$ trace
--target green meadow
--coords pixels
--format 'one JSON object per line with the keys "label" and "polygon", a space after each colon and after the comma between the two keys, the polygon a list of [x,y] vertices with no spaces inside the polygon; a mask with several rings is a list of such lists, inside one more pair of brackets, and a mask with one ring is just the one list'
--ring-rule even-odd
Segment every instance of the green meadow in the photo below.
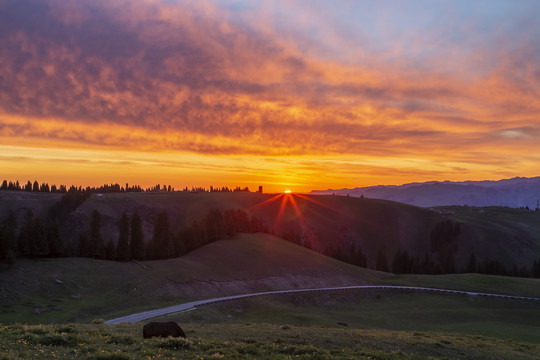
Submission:
{"label": "green meadow", "polygon": [[459,359],[536,359],[540,353],[540,346],[536,344],[505,339],[469,335],[419,331],[397,331],[377,329],[364,329],[266,324],[213,324],[188,323],[182,324],[188,339],[142,339],[142,324],[127,324],[112,326],[100,324],[28,325],[0,325],[0,359],[75,359],[118,360],[143,359],[310,359]]}
{"label": "green meadow", "polygon": [[265,234],[245,235],[213,243],[176,259],[125,263],[76,258],[24,260],[0,272],[0,337],[1,359],[71,358],[76,359],[209,359],[213,358],[242,359],[260,358],[268,359],[534,359],[540,352],[540,303],[534,301],[394,290],[355,290],[264,296],[206,305],[191,311],[164,316],[157,320],[176,321],[186,330],[187,339],[142,339],[142,324],[104,325],[104,320],[137,312],[200,299],[269,290],[371,284],[423,286],[536,297],[540,296],[540,280],[471,274],[451,275],[393,275],[352,266]]}

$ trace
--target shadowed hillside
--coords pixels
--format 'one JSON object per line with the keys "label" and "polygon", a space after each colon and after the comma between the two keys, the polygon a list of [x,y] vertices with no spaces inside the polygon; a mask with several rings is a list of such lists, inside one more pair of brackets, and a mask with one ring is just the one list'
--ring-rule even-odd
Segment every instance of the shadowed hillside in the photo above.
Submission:
{"label": "shadowed hillside", "polygon": [[[139,192],[93,194],[58,212],[61,216],[56,226],[69,256],[80,255],[81,234],[90,238],[92,220],[97,211],[100,215],[99,233],[104,244],[116,244],[119,237],[119,223],[123,213],[130,217],[135,213],[139,214],[146,244],[151,240],[160,214],[167,214],[170,232],[174,238],[176,248],[186,249],[175,253],[180,255],[206,243],[230,236],[234,233],[264,231],[324,254],[356,265],[401,273],[431,273],[478,272],[493,274],[540,277],[540,211],[494,207],[485,208],[459,207],[422,208],[385,200],[328,195],[270,194],[243,192]],[[34,220],[28,222],[24,215],[32,209],[37,217],[47,217],[47,209],[61,199],[59,194],[16,192],[0,192],[3,229],[11,228],[11,240],[19,242],[19,257],[30,256],[41,256],[37,250],[32,252],[31,224],[40,225]],[[216,225],[208,222],[208,217],[216,208],[220,213],[213,217],[219,220],[229,210],[239,210],[249,228],[243,231],[241,227],[229,234],[222,229],[215,236],[199,239]],[[23,229],[29,249],[26,255],[20,248]],[[14,228],[11,223],[6,223],[11,209],[18,218]],[[248,226],[255,221],[256,226]]]}
{"label": "shadowed hillside", "polygon": [[257,291],[362,284],[373,282],[385,274],[346,264],[268,235],[257,234],[242,236],[209,244],[179,258],[159,261],[147,261],[139,264],[134,262],[117,262],[78,258],[22,260],[8,270],[4,266],[0,272],[0,323],[18,322],[41,323],[75,322],[87,321],[97,318],[110,318],[135,312],[144,309],[151,309],[167,305],[219,296],[233,295]]}
{"label": "shadowed hillside", "polygon": [[[421,260],[427,256],[434,262],[453,262],[449,266],[457,271],[465,270],[473,253],[477,267],[484,262],[494,261],[503,263],[507,269],[526,267],[531,268],[534,261],[540,258],[540,212],[503,208],[482,208],[460,207],[427,209],[384,200],[338,196],[277,195],[253,193],[209,193],[173,192],[169,193],[134,193],[94,195],[69,215],[61,230],[63,237],[69,241],[76,241],[81,231],[88,231],[92,211],[98,210],[103,218],[101,232],[106,241],[118,239],[118,222],[121,214],[137,212],[141,217],[146,240],[152,236],[152,228],[159,213],[164,211],[169,215],[171,232],[176,233],[182,227],[204,218],[210,209],[240,209],[262,221],[273,234],[334,257],[347,259],[357,252],[366,257],[368,267],[375,267],[379,251],[385,255],[390,267],[398,250],[407,251],[408,256]],[[451,229],[445,229],[445,223],[450,223]]]}
{"label": "shadowed hillside", "polygon": [[[423,253],[428,241],[431,229],[441,217],[428,210],[387,201],[328,196],[304,196],[288,195],[297,204],[295,209],[290,200],[286,202],[280,215],[283,197],[269,202],[275,195],[252,193],[199,193],[177,192],[175,193],[143,193],[94,195],[69,216],[61,230],[65,239],[76,241],[78,232],[88,230],[92,211],[98,210],[102,217],[102,232],[105,238],[117,239],[118,235],[117,222],[122,212],[138,212],[142,220],[146,240],[152,236],[152,227],[159,213],[165,211],[169,215],[172,231],[176,231],[182,226],[188,226],[194,221],[202,219],[210,209],[241,209],[262,220],[275,235],[282,236],[292,233],[298,236],[301,244],[320,252],[333,253],[350,250],[351,246],[360,246],[369,258],[373,260],[380,249],[391,255],[399,248],[409,249],[413,252]],[[374,266],[374,260],[367,263]]]}

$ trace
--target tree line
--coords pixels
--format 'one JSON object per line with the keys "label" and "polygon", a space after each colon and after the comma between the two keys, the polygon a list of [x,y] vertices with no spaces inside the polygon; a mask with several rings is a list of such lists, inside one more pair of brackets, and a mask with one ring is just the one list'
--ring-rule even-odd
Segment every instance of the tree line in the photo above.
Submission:
{"label": "tree line", "polygon": [[92,212],[89,233],[81,233],[79,240],[77,256],[100,259],[124,261],[137,260],[155,260],[175,258],[204,245],[219,240],[232,237],[239,233],[269,232],[262,222],[256,218],[248,215],[244,210],[228,210],[223,212],[217,208],[209,211],[203,219],[194,222],[189,226],[183,226],[177,229],[172,229],[167,211],[158,214],[154,224],[151,238],[145,241],[140,217],[136,211],[130,217],[126,213],[122,214],[118,223],[119,234],[116,243],[111,239],[105,245],[101,232],[101,215],[96,209]]}
{"label": "tree line", "polygon": [[[98,187],[83,187],[81,186],[77,187],[72,184],[69,188],[65,185],[60,185],[58,186],[54,184],[50,185],[47,183],[39,183],[35,181],[32,183],[29,179],[26,184],[20,184],[18,180],[15,182],[4,180],[0,186],[0,190],[33,192],[50,193],[59,193],[63,194],[69,191],[75,191],[93,193],[110,193],[133,192],[140,192],[145,191],[138,185],[131,186],[126,182],[125,187],[118,184],[105,184]],[[150,191],[152,189],[147,189],[146,191]]]}
{"label": "tree line", "polygon": [[294,231],[287,231],[279,236],[283,239],[317,251],[327,256],[361,267],[368,267],[368,264],[374,264],[371,268],[375,270],[397,274],[430,274],[477,273],[491,275],[540,278],[540,258],[529,267],[513,265],[508,266],[499,261],[493,260],[487,260],[477,261],[475,254],[471,254],[464,268],[457,268],[455,254],[458,250],[456,238],[461,232],[461,225],[450,220],[444,220],[435,225],[431,232],[429,242],[430,246],[429,251],[422,256],[414,256],[409,254],[407,250],[400,249],[389,259],[384,251],[380,248],[375,259],[368,259],[359,245],[352,243],[329,246],[322,249],[317,249],[299,233]]}
{"label": "tree line", "polygon": [[17,257],[61,257],[69,254],[68,249],[62,239],[57,222],[44,220],[41,217],[35,216],[31,210],[27,211],[19,227],[18,222],[14,212],[10,210],[0,224],[0,259],[2,259],[10,265],[14,264]]}
{"label": "tree line", "polygon": [[4,259],[9,265],[14,264],[17,258],[61,257],[73,256],[107,260],[127,261],[134,260],[156,260],[178,257],[203,245],[219,240],[232,237],[239,233],[268,232],[268,228],[258,219],[248,215],[244,210],[224,210],[213,209],[202,219],[194,222],[189,226],[183,226],[177,229],[172,229],[168,214],[164,212],[159,213],[153,225],[152,235],[147,241],[144,237],[144,233],[140,216],[136,211],[130,216],[123,212],[118,222],[118,237],[115,242],[111,239],[106,243],[101,232],[102,216],[97,210],[92,211],[88,231],[82,231],[76,244],[64,242],[60,233],[58,223],[53,216],[45,220],[28,211],[19,227],[13,210],[9,212],[0,225],[0,259]]}
{"label": "tree line", "polygon": [[[139,185],[130,185],[127,183],[123,186],[117,183],[113,184],[105,184],[98,187],[77,187],[72,184],[69,188],[65,185],[59,185],[44,183],[40,183],[36,180],[32,183],[29,179],[26,184],[22,184],[17,181],[10,181],[4,180],[0,186],[0,190],[33,192],[50,193],[59,193],[64,194],[71,190],[83,191],[91,193],[113,193],[136,192],[174,192],[175,188],[170,185],[160,184],[144,189]],[[242,187],[238,186],[234,188],[230,188],[226,186],[218,187],[211,186],[207,188],[198,186],[193,186],[190,188],[186,187],[181,191],[188,192],[250,192],[249,187]]]}

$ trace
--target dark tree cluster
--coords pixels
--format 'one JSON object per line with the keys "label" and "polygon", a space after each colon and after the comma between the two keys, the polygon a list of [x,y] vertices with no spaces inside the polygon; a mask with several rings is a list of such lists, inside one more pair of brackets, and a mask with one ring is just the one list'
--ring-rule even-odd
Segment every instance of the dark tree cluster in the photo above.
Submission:
{"label": "dark tree cluster", "polygon": [[530,272],[530,276],[536,278],[540,278],[540,259],[536,260],[538,261],[534,261],[534,263],[532,267]]}
{"label": "dark tree cluster", "polygon": [[[174,192],[175,188],[170,185],[166,185],[156,184],[155,186],[144,189],[138,185],[134,185],[130,186],[127,182],[124,187],[117,183],[113,184],[107,184],[97,187],[76,187],[72,185],[69,189],[74,189],[80,191],[85,191],[91,193],[113,193],[136,192]],[[39,184],[37,181],[32,182],[28,181],[25,185],[21,185],[18,180],[15,182],[4,180],[0,186],[0,190],[36,192],[65,193],[70,190],[64,185],[57,186],[46,183]],[[249,187],[242,187],[238,186],[234,188],[225,187],[218,187],[210,186],[209,188],[201,187],[185,187],[182,191],[189,192],[250,192]]]}
{"label": "dark tree cluster", "polygon": [[58,187],[55,185],[49,186],[48,182],[40,184],[36,181],[33,182],[29,181],[24,185],[21,185],[18,180],[15,182],[4,180],[0,186],[0,190],[20,191],[33,192],[38,192],[65,193],[67,190],[65,185],[61,185]]}
{"label": "dark tree cluster", "polygon": [[59,201],[55,204],[49,209],[49,218],[61,223],[65,220],[68,214],[76,209],[90,197],[91,193],[88,191],[71,187],[67,192],[63,194]]}
{"label": "dark tree cluster", "polygon": [[16,256],[18,255],[17,230],[17,219],[14,212],[10,210],[7,215],[0,224],[0,259],[3,259],[10,265],[14,264],[16,260]]}
{"label": "dark tree cluster", "polygon": [[353,243],[349,243],[341,247],[336,248],[328,247],[323,251],[323,254],[337,259],[338,260],[351,264],[362,267],[367,267],[367,258],[359,245]]}
{"label": "dark tree cluster", "polygon": [[[499,261],[487,260],[478,263],[474,254],[472,254],[464,268],[460,269],[456,266],[454,252],[458,250],[454,239],[461,233],[460,225],[447,220],[438,224],[430,235],[431,254],[427,253],[422,256],[410,255],[406,250],[398,249],[394,255],[389,261],[385,252],[379,249],[376,259],[368,259],[359,246],[354,244],[341,244],[326,248],[320,253],[348,263],[367,268],[367,263],[373,263],[375,270],[400,274],[439,274],[462,273],[475,273],[521,277],[540,277],[540,259],[530,269],[525,266],[506,265]],[[302,235],[294,231],[288,231],[280,235],[281,238],[307,248],[311,248]],[[445,253],[447,256],[440,255]]]}
{"label": "dark tree cluster", "polygon": [[79,239],[78,256],[92,258],[122,261],[139,260],[157,260],[177,257],[206,244],[242,233],[268,232],[267,228],[259,219],[249,216],[244,210],[228,210],[224,212],[214,208],[201,220],[193,222],[191,226],[181,227],[175,234],[171,228],[169,217],[166,212],[159,213],[153,225],[152,237],[145,243],[141,219],[136,211],[130,218],[126,213],[122,214],[118,223],[119,234],[116,244],[111,240],[104,246],[101,234],[101,215],[95,209],[92,214],[89,233],[82,232]]}
{"label": "dark tree cluster", "polygon": [[[422,257],[410,256],[406,250],[398,249],[393,258],[392,263],[392,273],[397,274],[437,274],[452,273],[456,271],[447,271],[438,261],[434,261],[427,253]],[[455,264],[449,268],[451,269],[455,269]]]}
{"label": "dark tree cluster", "polygon": [[148,188],[144,191],[151,192],[170,192],[175,191],[174,187],[173,187],[170,185],[162,185],[158,184],[153,187]]}
{"label": "dark tree cluster", "polygon": [[390,268],[388,264],[388,261],[386,256],[382,250],[379,250],[378,252],[376,261],[375,270],[386,272],[390,272]]}
{"label": "dark tree cluster", "polygon": [[243,188],[238,186],[233,189],[234,188],[224,187],[215,187],[211,185],[209,188],[201,187],[186,187],[181,191],[188,192],[250,192],[250,191],[249,187],[243,187]]}
{"label": "dark tree cluster", "polygon": [[21,185],[18,180],[15,182],[4,180],[0,186],[0,190],[22,191],[31,192],[54,193],[64,193],[75,190],[80,192],[97,193],[111,193],[134,192],[140,192],[144,191],[139,185],[131,186],[126,183],[125,187],[118,184],[107,184],[97,187],[76,187],[72,185],[69,189],[64,185],[57,186],[53,184],[50,187],[48,183],[42,183],[40,184],[36,181],[32,182],[28,181],[25,185]]}
{"label": "dark tree cluster", "polygon": [[36,258],[37,257],[60,257],[65,256],[69,248],[65,247],[62,239],[60,235],[58,224],[52,220],[46,221],[39,217],[35,216],[30,209],[25,215],[19,227],[17,219],[14,212],[10,210],[0,225],[0,259],[4,259],[9,265],[13,265],[18,257]]}
{"label": "dark tree cluster", "polygon": [[[89,233],[82,232],[79,237],[78,251],[77,256],[100,259],[124,261],[137,260],[144,260],[147,258],[141,219],[136,211],[130,218],[124,212],[118,222],[119,234],[116,244],[110,239],[105,246],[101,231],[101,224],[102,220],[101,215],[96,209],[91,214],[90,229]],[[162,226],[161,223],[156,226]]]}
{"label": "dark tree cluster", "polygon": [[526,277],[540,278],[540,260],[534,262],[530,269],[524,265],[518,266],[514,264],[511,267],[499,261],[489,260],[485,260],[477,264],[476,255],[471,254],[468,262],[463,272],[466,273],[477,273],[491,275],[495,275],[519,277],[528,278]]}
{"label": "dark tree cluster", "polygon": [[217,208],[209,211],[205,218],[194,222],[189,227],[181,227],[176,238],[176,242],[177,256],[183,253],[191,251],[203,245],[222,239],[229,238],[239,233],[258,233],[256,232],[268,233],[268,229],[260,219],[248,215],[244,210],[227,210],[223,212]]}
{"label": "dark tree cluster", "polygon": [[437,263],[442,269],[442,273],[456,273],[457,271],[455,264],[455,253],[459,250],[455,240],[461,234],[461,227],[460,223],[455,223],[451,220],[444,220],[437,224],[431,232],[430,237],[430,251],[437,254]]}
{"label": "dark tree cluster", "polygon": [[[20,224],[14,212],[9,210],[7,216],[2,222],[0,228],[0,259],[4,259],[9,265],[14,264],[18,257],[54,257],[73,256],[78,254],[71,244],[64,243],[60,233],[59,226],[66,219],[68,214],[87,200],[90,195],[89,191],[78,188],[72,187],[68,190],[61,186],[62,196],[58,202],[49,208],[48,215],[44,218],[36,216],[30,209],[25,215]],[[47,191],[57,191],[55,185]],[[37,189],[36,181],[32,187]],[[48,188],[48,185],[43,187],[44,190]]]}

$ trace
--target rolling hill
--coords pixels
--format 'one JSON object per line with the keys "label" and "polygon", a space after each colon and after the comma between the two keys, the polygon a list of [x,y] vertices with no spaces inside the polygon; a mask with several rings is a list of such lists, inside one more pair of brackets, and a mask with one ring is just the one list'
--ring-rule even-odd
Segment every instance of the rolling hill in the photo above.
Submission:
{"label": "rolling hill", "polygon": [[20,322],[37,323],[84,322],[94,319],[124,315],[142,309],[150,309],[170,304],[218,296],[241,294],[253,291],[302,288],[307,287],[348,285],[369,283],[377,280],[385,274],[343,263],[266,234],[240,235],[233,239],[220,241],[207,245],[179,258],[168,260],[124,263],[80,258],[21,260],[11,268],[0,271],[0,323]]}
{"label": "rolling hill", "polygon": [[334,256],[360,250],[367,257],[367,267],[375,267],[378,252],[382,250],[390,263],[398,250],[407,251],[410,256],[424,258],[426,254],[432,258],[436,258],[439,244],[434,246],[432,232],[445,221],[458,224],[459,231],[450,238],[439,240],[451,243],[457,268],[461,269],[466,266],[471,254],[475,255],[478,264],[484,261],[499,261],[510,269],[514,266],[530,268],[534,262],[540,258],[540,212],[498,207],[483,208],[461,207],[423,208],[385,200],[326,195],[322,196],[293,194],[289,195],[277,195],[253,193],[207,193],[174,192],[170,193],[138,193],[93,195],[67,218],[61,229],[64,238],[76,242],[80,231],[88,231],[92,210],[98,210],[102,216],[102,233],[106,241],[118,237],[118,221],[123,211],[129,214],[137,211],[141,217],[146,239],[151,238],[153,225],[158,214],[163,211],[167,212],[173,233],[177,233],[181,226],[186,226],[204,218],[210,209],[240,209],[261,220],[273,234],[291,239],[313,250]]}
{"label": "rolling hill", "polygon": [[[122,213],[130,214],[137,212],[141,217],[146,241],[151,238],[154,224],[159,213],[166,212],[170,220],[170,230],[176,235],[182,226],[189,226],[195,221],[203,220],[211,209],[227,210],[239,209],[261,220],[272,234],[286,238],[313,250],[339,258],[346,258],[360,250],[367,258],[367,267],[375,268],[379,250],[391,262],[398,250],[407,251],[409,256],[423,259],[427,255],[435,261],[445,251],[451,251],[457,270],[464,269],[473,253],[477,264],[487,261],[497,261],[505,265],[508,269],[525,267],[530,269],[535,261],[540,260],[540,212],[502,207],[486,207],[482,208],[462,206],[423,208],[386,200],[329,195],[267,194],[241,192],[219,193],[198,192],[149,192],[145,193],[126,193],[94,194],[75,210],[68,214],[60,229],[64,241],[73,243],[76,248],[80,232],[89,233],[91,215],[94,210],[98,210],[102,217],[101,233],[105,242],[118,240],[118,223]],[[57,194],[50,194],[3,191],[0,209],[4,215],[11,208],[18,214],[20,224],[23,215],[30,207],[38,214],[44,214],[47,205],[51,205],[60,198]],[[455,230],[448,235],[448,226]]]}
{"label": "rolling hill", "polygon": [[[393,275],[352,266],[266,234],[254,234],[214,242],[176,259],[127,263],[76,258],[21,260],[13,268],[0,270],[0,327],[15,323],[38,324],[87,323],[95,319],[106,319],[194,300],[259,291],[363,284],[414,285],[540,297],[539,280],[480,275]],[[436,337],[443,332],[478,335],[537,343],[538,304],[528,301],[482,298],[388,290],[360,290],[312,294],[299,294],[238,300],[202,307],[194,311],[163,317],[165,321],[176,320],[191,329],[202,327],[206,324],[221,324],[229,329],[234,323],[250,327],[254,324],[288,324],[301,327],[305,331],[324,332],[331,328],[369,329],[369,333],[380,333],[379,329],[407,331],[429,331],[421,336]],[[100,330],[105,334],[115,330],[111,326]]]}

